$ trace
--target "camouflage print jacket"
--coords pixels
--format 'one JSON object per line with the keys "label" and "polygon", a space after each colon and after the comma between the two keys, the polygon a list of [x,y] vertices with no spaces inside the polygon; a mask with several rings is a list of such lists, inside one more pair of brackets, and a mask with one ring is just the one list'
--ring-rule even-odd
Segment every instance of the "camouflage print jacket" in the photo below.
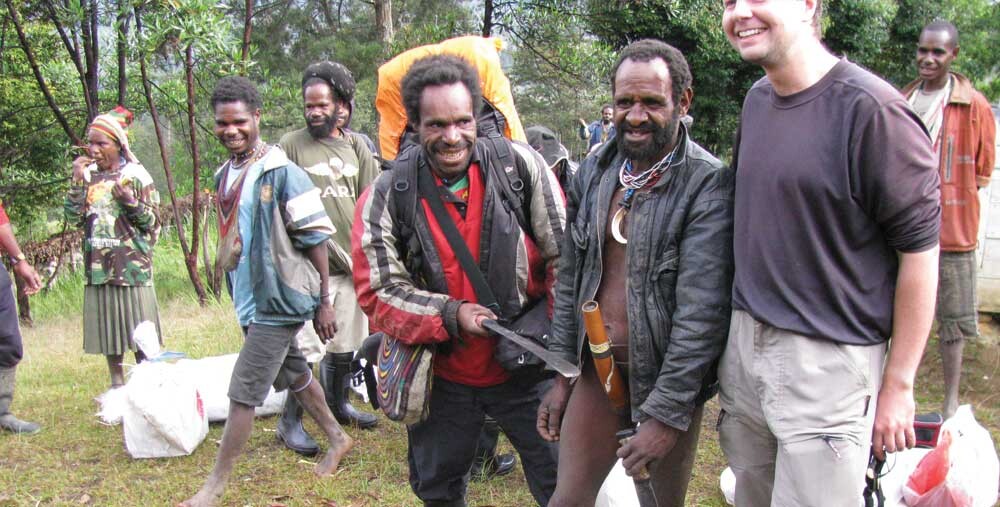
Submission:
{"label": "camouflage print jacket", "polygon": [[[104,171],[88,166],[91,176],[89,183],[72,185],[65,200],[64,208],[67,222],[84,229],[83,250],[87,285],[149,286],[153,283],[152,265],[153,247],[157,238],[160,225],[157,214],[159,198],[151,177],[144,167],[136,163],[126,163],[117,171]],[[133,206],[120,203],[113,197],[112,190],[115,184],[119,180],[132,186],[139,201]]]}

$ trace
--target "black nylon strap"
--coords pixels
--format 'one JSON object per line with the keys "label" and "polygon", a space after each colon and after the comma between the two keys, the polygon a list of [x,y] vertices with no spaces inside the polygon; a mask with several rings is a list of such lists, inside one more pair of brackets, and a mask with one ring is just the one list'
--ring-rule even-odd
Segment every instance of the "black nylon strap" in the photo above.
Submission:
{"label": "black nylon strap", "polygon": [[478,267],[462,237],[450,215],[445,211],[439,192],[429,168],[425,170],[421,167],[418,171],[418,191],[427,201],[431,211],[450,245],[460,264],[468,277],[476,295],[479,303],[500,316],[500,307],[484,276]]}

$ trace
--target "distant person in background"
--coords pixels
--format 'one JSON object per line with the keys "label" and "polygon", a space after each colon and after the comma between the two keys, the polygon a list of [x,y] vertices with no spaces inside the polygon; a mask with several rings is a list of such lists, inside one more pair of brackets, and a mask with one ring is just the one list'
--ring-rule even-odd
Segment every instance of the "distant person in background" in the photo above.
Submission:
{"label": "distant person in background", "polygon": [[[335,230],[326,243],[329,268],[330,288],[337,330],[335,337],[324,345],[317,336],[305,327],[298,337],[298,346],[305,355],[321,358],[320,377],[328,405],[339,423],[366,429],[375,427],[378,423],[375,415],[357,410],[350,403],[349,396],[355,353],[364,338],[368,336],[368,323],[354,292],[350,254],[350,234],[357,198],[380,172],[372,153],[362,137],[341,127],[342,112],[348,111],[355,91],[355,81],[349,70],[340,63],[324,61],[311,64],[305,70],[301,81],[305,126],[282,136],[279,144],[290,160],[303,168],[311,181],[319,190],[318,196]],[[302,409],[290,396],[276,435],[289,448],[301,454],[310,455],[319,451],[317,445],[301,426]]]}
{"label": "distant person in background", "polygon": [[[10,276],[4,265],[0,262],[0,429],[19,434],[34,434],[42,429],[38,424],[21,420],[9,412],[15,389],[16,368],[22,357],[23,351],[14,294]],[[25,294],[31,296],[41,289],[41,279],[31,264],[27,261],[16,240],[8,216],[0,203],[0,249],[7,255],[15,275],[20,279],[25,289]]]}
{"label": "distant person in background", "polygon": [[968,78],[949,69],[959,52],[959,37],[955,26],[948,22],[939,20],[928,24],[921,33],[916,49],[916,62],[919,78],[906,86],[903,93],[926,126],[938,155],[941,184],[941,233],[936,318],[938,322],[939,347],[944,371],[945,395],[942,411],[945,418],[952,417],[959,405],[959,388],[964,340],[978,338],[976,299],[976,252],[980,211],[978,189],[988,185],[995,161],[995,123],[989,103],[981,93],[974,89]]}
{"label": "distant person in background", "polygon": [[145,359],[132,338],[133,331],[142,322],[151,320],[161,338],[156,295],[153,284],[153,249],[160,227],[157,211],[159,197],[150,175],[131,151],[126,130],[132,121],[133,113],[120,105],[109,113],[96,117],[88,128],[88,153],[76,158],[72,165],[71,187],[65,200],[65,214],[68,222],[84,229],[83,248],[86,285],[84,291],[84,352],[91,354],[102,354],[106,356],[113,389],[124,385],[122,360],[125,350],[133,351],[137,363]]}
{"label": "distant person in background", "polygon": [[558,136],[548,128],[540,125],[530,127],[525,130],[529,145],[543,156],[551,171],[555,173],[557,179],[563,189],[567,188],[570,179],[575,173],[577,169],[577,164],[569,159],[569,152],[560,142]]}
{"label": "distant person in background", "polygon": [[378,148],[375,142],[365,133],[352,129],[350,125],[353,113],[354,103],[353,99],[346,103],[345,107],[338,109],[338,116],[337,127],[342,129],[347,132],[355,134],[365,142],[371,152],[376,158],[380,156]]}
{"label": "distant person in background", "polygon": [[594,146],[605,142],[615,136],[615,127],[613,121],[613,107],[609,104],[605,104],[601,110],[601,118],[593,122],[588,125],[582,118],[578,119],[580,124],[578,134],[581,139],[588,141],[588,152],[592,150]]}

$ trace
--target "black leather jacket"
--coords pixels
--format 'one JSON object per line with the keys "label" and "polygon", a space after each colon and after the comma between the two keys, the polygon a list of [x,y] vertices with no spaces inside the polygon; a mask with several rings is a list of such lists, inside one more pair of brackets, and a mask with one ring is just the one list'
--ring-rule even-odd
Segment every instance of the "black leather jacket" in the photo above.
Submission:
{"label": "black leather jacket", "polygon": [[[627,254],[627,303],[630,355],[629,379],[632,420],[641,422],[649,417],[686,432],[694,409],[717,392],[716,364],[726,342],[730,318],[733,271],[733,224],[734,172],[688,138],[686,129],[681,125],[681,154],[649,192],[636,193],[629,216]],[[623,161],[612,142],[584,161],[567,191],[567,231],[557,279],[554,321],[548,348],[577,363],[587,341],[580,311],[583,302],[593,299],[600,285],[603,268],[602,253],[611,198],[618,185],[618,171]]]}

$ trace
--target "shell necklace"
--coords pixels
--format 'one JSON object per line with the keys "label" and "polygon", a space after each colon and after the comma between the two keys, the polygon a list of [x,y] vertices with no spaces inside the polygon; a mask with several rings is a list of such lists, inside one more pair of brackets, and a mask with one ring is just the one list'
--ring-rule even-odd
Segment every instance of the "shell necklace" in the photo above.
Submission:
{"label": "shell necklace", "polygon": [[673,150],[665,157],[641,173],[633,174],[632,160],[625,158],[619,170],[619,183],[626,189],[622,200],[618,203],[619,207],[612,218],[611,233],[616,242],[624,245],[628,242],[622,230],[625,217],[630,209],[636,191],[653,186],[668,169],[680,143],[677,143]]}

